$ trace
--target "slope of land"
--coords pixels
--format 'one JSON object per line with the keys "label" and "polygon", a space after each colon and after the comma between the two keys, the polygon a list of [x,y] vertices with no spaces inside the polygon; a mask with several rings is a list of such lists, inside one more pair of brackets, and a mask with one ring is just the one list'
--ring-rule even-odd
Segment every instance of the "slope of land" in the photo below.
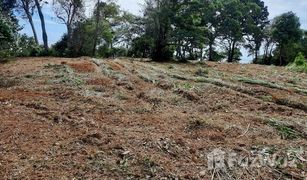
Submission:
{"label": "slope of land", "polygon": [[[291,72],[282,67],[212,63],[202,64],[184,64],[144,62],[124,59],[104,60],[86,58],[72,59],[50,58],[26,58],[0,65],[0,177],[7,179],[91,179],[97,178],[130,179],[144,179],[148,178],[161,179],[248,179],[285,178],[304,179],[306,169],[306,154],[300,153],[300,148],[307,148],[307,74]],[[251,157],[261,154],[270,156],[277,152],[280,156],[290,154],[296,161],[293,167],[273,167],[266,165],[259,167],[239,167],[209,170],[207,155],[217,148],[227,152],[234,152],[243,157]]]}

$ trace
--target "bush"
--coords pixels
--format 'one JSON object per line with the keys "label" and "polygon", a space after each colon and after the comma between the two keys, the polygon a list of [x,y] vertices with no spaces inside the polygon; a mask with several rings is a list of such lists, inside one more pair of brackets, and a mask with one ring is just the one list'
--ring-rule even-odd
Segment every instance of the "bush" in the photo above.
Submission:
{"label": "bush", "polygon": [[4,63],[7,62],[7,61],[12,55],[10,50],[0,50],[0,63]]}
{"label": "bush", "polygon": [[12,45],[14,41],[14,35],[12,22],[6,18],[0,13],[0,61],[3,61],[12,56]]}
{"label": "bush", "polygon": [[296,57],[294,62],[289,65],[288,69],[295,71],[302,72],[303,72],[307,73],[307,61],[302,53],[299,53],[297,57]]}
{"label": "bush", "polygon": [[132,44],[128,52],[128,56],[130,57],[139,58],[148,58],[151,56],[154,46],[154,42],[152,38],[145,35],[143,35],[143,36],[135,38],[132,42]]}
{"label": "bush", "polygon": [[107,58],[112,57],[113,51],[112,53],[112,49],[111,49],[106,45],[102,45],[104,46],[100,46],[97,51],[97,53],[99,57]]}
{"label": "bush", "polygon": [[52,53],[53,56],[64,57],[68,56],[68,37],[66,33],[65,35],[63,35],[61,39],[53,45],[51,49]]}
{"label": "bush", "polygon": [[40,56],[42,55],[44,50],[43,49],[41,46],[37,45],[33,37],[28,37],[28,36],[24,34],[17,37],[16,44],[14,49],[17,49],[15,50],[14,51],[15,55],[19,57],[25,57],[36,56]]}

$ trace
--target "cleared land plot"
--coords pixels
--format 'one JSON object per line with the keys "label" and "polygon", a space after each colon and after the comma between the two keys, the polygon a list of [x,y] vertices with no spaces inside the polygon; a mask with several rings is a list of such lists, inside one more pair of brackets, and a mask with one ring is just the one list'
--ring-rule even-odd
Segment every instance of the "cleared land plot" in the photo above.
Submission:
{"label": "cleared land plot", "polygon": [[[151,178],[208,179],[213,178],[231,179],[292,178],[303,179],[307,169],[306,154],[299,154],[300,147],[307,148],[307,74],[290,72],[284,68],[269,66],[207,63],[209,64],[182,64],[145,62],[121,59],[113,60],[105,60],[85,58],[74,59],[54,58],[26,58],[0,65],[0,177],[12,179],[29,179],[45,178],[50,179],[97,178],[134,179]],[[265,166],[258,168],[237,168],[220,171],[208,170],[207,154],[217,148],[234,152],[242,156],[251,157],[261,153],[269,156],[275,153],[282,155],[290,152],[296,159],[295,167],[282,168]]]}

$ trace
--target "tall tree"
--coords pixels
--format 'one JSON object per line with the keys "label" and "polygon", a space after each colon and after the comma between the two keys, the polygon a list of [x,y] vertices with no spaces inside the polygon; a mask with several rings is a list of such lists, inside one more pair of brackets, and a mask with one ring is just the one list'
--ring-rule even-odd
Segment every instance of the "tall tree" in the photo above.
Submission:
{"label": "tall tree", "polygon": [[39,44],[37,35],[33,20],[33,14],[36,6],[34,0],[19,0],[17,1],[17,5],[18,9],[17,10],[21,13],[23,18],[27,19],[31,27],[36,44]]}
{"label": "tall tree", "polygon": [[[272,27],[270,23],[269,25],[267,25],[263,31],[264,37],[263,35],[264,40],[264,44],[263,49],[264,50],[263,57],[263,63],[267,65],[272,64],[272,60],[273,54],[272,54],[274,49],[275,43],[274,39],[272,37]],[[256,61],[255,61],[256,63],[258,62]]]}
{"label": "tall tree", "polygon": [[92,56],[95,56],[96,55],[96,51],[98,38],[97,36],[98,36],[99,27],[99,23],[101,20],[101,8],[106,5],[105,4],[103,1],[101,4],[100,0],[97,0],[96,5],[94,6],[96,6],[94,11],[95,25],[95,31],[94,38],[93,47]]}
{"label": "tall tree", "polygon": [[[13,29],[11,24],[9,20],[1,14],[0,15],[0,43],[1,43],[0,47],[1,47],[2,47],[4,42],[9,42],[13,40],[13,32],[12,28]],[[0,50],[3,49],[1,48],[0,48]],[[1,11],[1,7],[0,9]]]}
{"label": "tall tree", "polygon": [[7,19],[11,24],[11,27],[15,34],[19,29],[20,31],[20,27],[18,25],[18,20],[15,15],[14,13],[14,9],[16,6],[16,0],[0,0],[0,12],[3,18]]}
{"label": "tall tree", "polygon": [[48,50],[48,37],[46,29],[45,21],[44,16],[42,11],[42,7],[41,3],[45,3],[41,0],[35,0],[35,4],[38,11],[39,16],[40,18],[42,31],[42,35],[44,46],[45,51],[47,52]]}
{"label": "tall tree", "polygon": [[278,57],[279,61],[279,65],[285,65],[290,62],[294,60],[294,58],[292,59],[287,59],[286,55],[287,51],[287,49],[286,51],[287,46],[291,46],[297,43],[301,40],[302,36],[302,32],[300,28],[301,25],[299,19],[295,13],[291,12],[287,12],[277,17],[273,20],[272,29],[272,36],[277,43],[278,50],[279,54]]}
{"label": "tall tree", "polygon": [[206,10],[204,9],[205,5],[198,0],[193,1],[178,1],[174,4],[172,9],[171,9],[174,14],[175,15],[171,14],[170,19],[172,26],[171,33],[172,39],[171,37],[172,44],[176,45],[176,58],[182,61],[190,60],[203,59],[203,54],[204,44],[207,38],[204,35],[206,28],[203,22],[203,15]]}
{"label": "tall tree", "polygon": [[241,0],[244,4],[245,5],[244,12],[245,17],[244,30],[244,34],[246,37],[247,43],[245,47],[249,50],[251,54],[254,54],[255,61],[258,61],[259,51],[261,47],[265,35],[264,32],[265,27],[269,24],[268,16],[269,16],[268,8],[267,7],[262,0]]}
{"label": "tall tree", "polygon": [[16,0],[1,0],[0,3],[1,14],[4,16],[8,17],[12,17],[13,15],[13,11],[11,11],[15,8],[16,2]]}
{"label": "tall tree", "polygon": [[74,26],[76,22],[80,21],[84,16],[84,1],[82,0],[53,0],[53,9],[57,17],[62,23],[66,25],[68,38],[70,42],[70,40],[72,35],[72,31]]}
{"label": "tall tree", "polygon": [[146,7],[144,11],[145,27],[145,33],[150,36],[154,39],[154,47],[152,51],[152,57],[154,61],[164,61],[172,59],[174,51],[170,45],[171,23],[171,19],[173,14],[172,10],[176,4],[176,2],[169,0],[146,0]]}
{"label": "tall tree", "polygon": [[215,47],[216,42],[217,38],[221,36],[222,34],[222,28],[221,24],[222,18],[221,13],[223,9],[223,4],[221,1],[217,0],[213,0],[208,2],[207,1],[203,1],[203,6],[206,7],[205,12],[203,16],[203,23],[207,29],[204,34],[208,39],[208,60],[210,61],[214,61]]}
{"label": "tall tree", "polygon": [[305,29],[303,38],[301,42],[301,50],[304,54],[304,55],[307,60],[307,32]]}
{"label": "tall tree", "polygon": [[223,3],[223,7],[220,13],[222,17],[220,22],[221,24],[222,33],[222,37],[226,44],[225,48],[227,51],[228,58],[227,59],[228,62],[232,62],[236,59],[234,59],[236,51],[239,47],[239,42],[242,42],[243,40],[244,31],[243,26],[245,14],[243,14],[244,7],[243,3],[240,2],[240,0],[222,0],[221,3]]}
{"label": "tall tree", "polygon": [[[102,2],[98,0],[95,7],[94,12],[92,19],[94,20],[95,24],[95,28],[93,40],[92,52],[92,56],[96,56],[97,45],[101,45],[101,42],[103,39],[107,46],[109,46],[112,50],[113,46],[113,42],[112,42],[114,34],[113,27],[117,25],[122,23],[118,22],[121,20],[119,15],[120,13],[120,8],[115,2],[111,1],[106,2]],[[106,34],[105,33],[107,32],[111,32],[112,36],[105,36]]]}

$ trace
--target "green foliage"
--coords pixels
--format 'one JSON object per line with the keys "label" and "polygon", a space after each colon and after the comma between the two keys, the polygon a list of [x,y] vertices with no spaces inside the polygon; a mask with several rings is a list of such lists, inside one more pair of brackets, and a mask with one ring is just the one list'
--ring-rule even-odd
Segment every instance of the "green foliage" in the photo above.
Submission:
{"label": "green foliage", "polygon": [[113,47],[114,42],[113,41],[115,37],[115,32],[114,28],[119,24],[121,24],[121,20],[119,16],[119,6],[113,2],[101,2],[97,4],[94,10],[93,16],[89,18],[79,22],[75,23],[74,27],[71,31],[71,35],[64,35],[60,41],[56,43],[53,47],[53,54],[57,56],[75,57],[84,56],[113,57],[111,56],[127,54],[125,53],[122,48],[118,49]]}
{"label": "green foliage", "polygon": [[51,49],[52,49],[52,54],[55,56],[64,57],[68,56],[68,35],[66,34],[64,34],[61,39],[61,40],[57,42],[53,45]]}
{"label": "green foliage", "polygon": [[195,60],[203,58],[203,51],[205,42],[207,42],[207,38],[204,35],[206,29],[203,23],[203,13],[199,13],[205,9],[205,2],[204,4],[199,1],[185,1],[176,4],[172,9],[173,15],[171,18],[171,22],[173,26],[171,34],[171,39],[174,43],[176,47],[175,46],[176,54],[176,58],[180,61],[184,62],[188,60]]}
{"label": "green foliage", "polygon": [[299,53],[294,62],[289,65],[288,68],[289,69],[294,71],[303,72],[307,73],[307,61],[302,53]]}
{"label": "green foliage", "polygon": [[287,49],[290,47],[296,49],[295,48],[297,42],[298,44],[302,37],[302,32],[300,28],[301,25],[299,19],[294,12],[287,12],[275,18],[272,25],[272,36],[273,38],[278,44],[277,52],[280,66],[281,65],[285,65],[293,61],[295,57],[295,54],[294,56],[290,54],[289,56],[289,53],[294,52],[292,48],[292,51]]}
{"label": "green foliage", "polygon": [[[250,55],[255,56],[254,63],[284,65],[292,63],[300,51],[307,58],[307,33],[303,37],[299,19],[293,12],[285,13],[275,18],[270,24],[268,20],[268,9],[263,0],[193,0],[189,1],[179,0],[146,0],[143,17],[135,16],[127,12],[121,11],[119,5],[114,1],[96,1],[92,16],[87,18],[84,13],[84,0],[71,0],[67,1],[59,0],[53,1],[53,9],[59,20],[67,26],[68,33],[52,47],[51,52],[45,51],[39,46],[34,46],[33,39],[22,35],[17,35],[18,25],[14,14],[14,9],[22,7],[19,1],[11,0],[0,0],[0,7],[0,57],[21,56],[34,56],[49,55],[69,57],[87,56],[108,57],[128,56],[138,58],[151,58],[156,61],[166,61],[175,58],[179,61],[184,62],[188,60],[204,60],[219,61],[226,58],[230,62],[240,61],[242,47],[246,48]],[[31,0],[30,10],[36,7]],[[259,53],[261,49],[265,49],[263,56]]]}
{"label": "green foliage", "polygon": [[145,30],[145,35],[153,38],[154,44],[151,56],[153,60],[158,61],[165,61],[173,59],[174,49],[170,46],[171,24],[171,20],[173,16],[174,11],[172,9],[176,3],[170,0],[165,0],[161,1],[157,0],[147,0],[146,3],[146,7],[144,13],[144,21],[145,25],[144,32]]}
{"label": "green foliage", "polygon": [[303,136],[302,133],[295,130],[294,127],[292,127],[282,123],[275,120],[269,120],[267,123],[278,131],[282,138],[283,139],[295,139],[299,138]]}
{"label": "green foliage", "polygon": [[0,14],[0,41],[3,42],[9,42],[13,40],[13,35],[14,37],[12,25],[9,20]]}
{"label": "green foliage", "polygon": [[153,50],[154,46],[154,42],[153,38],[152,38],[148,36],[144,35],[139,37],[138,37],[133,40],[130,48],[128,54],[130,57],[141,58],[147,58],[151,57]]}
{"label": "green foliage", "polygon": [[14,37],[13,26],[9,19],[8,19],[1,14],[0,15],[0,57],[1,59],[5,59],[11,56],[12,55],[12,51],[11,51],[14,40]]}
{"label": "green foliage", "polygon": [[306,59],[307,59],[307,30],[306,32],[305,30],[304,35],[300,43],[301,52],[303,53]]}
{"label": "green foliage", "polygon": [[27,35],[23,34],[18,36],[16,42],[16,48],[15,55],[21,57],[38,56],[42,55],[43,51],[43,48],[36,44],[34,38],[32,37],[28,37]]}
{"label": "green foliage", "polygon": [[101,46],[99,47],[97,52],[99,57],[104,57],[108,58],[112,56],[113,52],[111,48],[110,48],[106,45]]}

